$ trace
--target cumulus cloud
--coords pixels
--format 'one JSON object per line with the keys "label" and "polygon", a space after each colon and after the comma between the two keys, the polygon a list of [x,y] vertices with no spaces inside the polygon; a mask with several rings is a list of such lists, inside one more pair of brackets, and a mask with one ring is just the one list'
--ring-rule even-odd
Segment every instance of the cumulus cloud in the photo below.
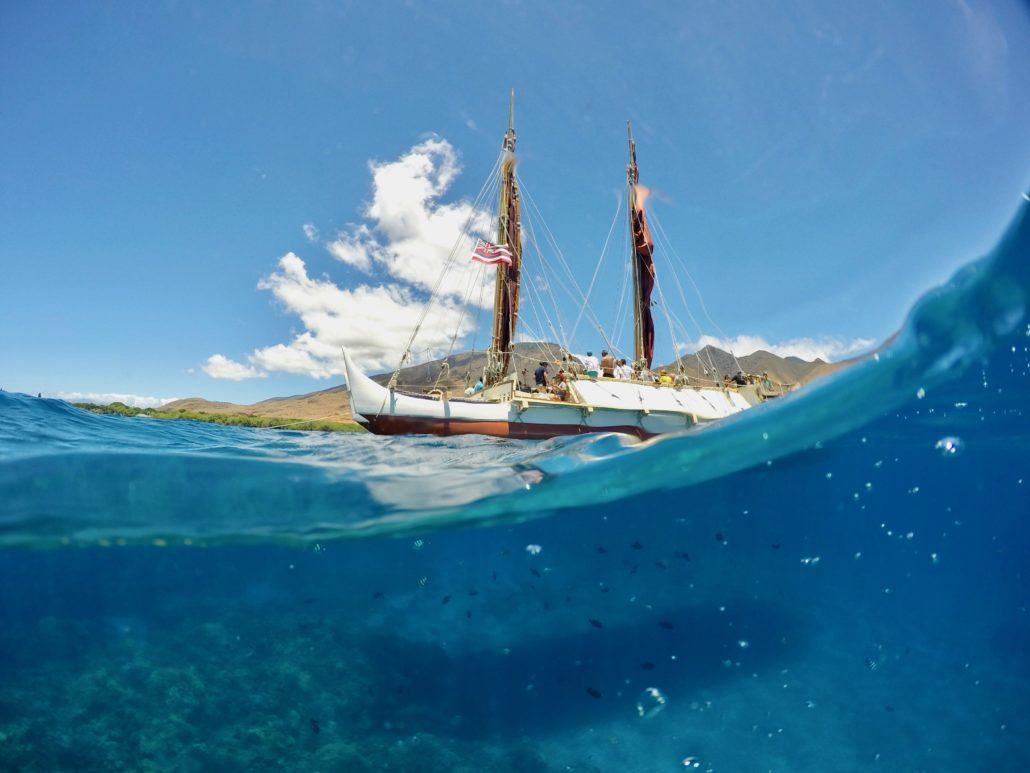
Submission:
{"label": "cumulus cloud", "polygon": [[164,398],[123,393],[105,393],[61,391],[46,396],[53,397],[73,403],[91,403],[99,405],[105,405],[116,402],[122,403],[129,406],[139,408],[155,408],[181,398],[173,397]]}
{"label": "cumulus cloud", "polygon": [[[326,378],[343,374],[341,347],[346,347],[355,359],[368,369],[386,369],[396,366],[423,311],[423,305],[410,288],[394,283],[343,288],[328,280],[309,277],[303,260],[291,252],[279,259],[278,269],[258,286],[270,291],[286,310],[297,315],[306,329],[287,344],[278,344],[257,350],[249,357],[253,364],[267,371],[282,371]],[[413,345],[416,352],[435,356],[445,351],[456,334],[459,339],[471,330],[471,320],[459,305],[450,301],[441,301],[431,308]]]}
{"label": "cumulus cloud", "polygon": [[320,233],[315,225],[311,223],[305,223],[302,227],[305,236],[309,242],[317,242]]}
{"label": "cumulus cloud", "polygon": [[444,138],[430,138],[416,145],[400,157],[390,161],[371,161],[369,167],[372,177],[372,197],[362,212],[368,222],[349,226],[326,246],[334,257],[365,272],[379,266],[394,279],[423,290],[433,289],[449,260],[451,265],[439,290],[463,302],[489,304],[488,293],[478,293],[479,288],[490,277],[463,256],[471,252],[473,245],[468,233],[486,237],[490,228],[491,214],[485,209],[476,208],[467,200],[445,203],[441,201],[461,170],[457,151]]}
{"label": "cumulus cloud", "polygon": [[808,361],[819,359],[830,362],[854,355],[870,348],[875,343],[874,339],[860,338],[845,340],[833,337],[823,337],[817,338],[805,337],[792,339],[780,342],[770,342],[761,336],[747,335],[739,335],[731,339],[703,335],[696,341],[690,343],[686,346],[693,351],[709,345],[732,353],[737,356],[744,356],[759,350],[765,350],[782,357],[796,357]]}
{"label": "cumulus cloud", "polygon": [[210,356],[202,366],[202,370],[209,376],[213,378],[238,381],[250,378],[263,377],[265,374],[248,365],[233,360],[220,354],[215,354]]}

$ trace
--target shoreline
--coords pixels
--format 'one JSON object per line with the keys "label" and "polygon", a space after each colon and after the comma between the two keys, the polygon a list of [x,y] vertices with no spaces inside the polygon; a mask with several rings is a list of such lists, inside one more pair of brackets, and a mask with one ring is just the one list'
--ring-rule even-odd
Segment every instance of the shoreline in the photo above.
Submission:
{"label": "shoreline", "polygon": [[151,408],[138,408],[116,402],[106,405],[87,403],[71,403],[74,407],[97,414],[133,417],[139,416],[167,420],[192,420],[231,426],[239,426],[262,429],[286,429],[300,431],[325,432],[365,432],[365,429],[355,422],[346,422],[322,420],[309,420],[275,416],[260,416],[253,414],[223,414],[184,410],[166,410]]}

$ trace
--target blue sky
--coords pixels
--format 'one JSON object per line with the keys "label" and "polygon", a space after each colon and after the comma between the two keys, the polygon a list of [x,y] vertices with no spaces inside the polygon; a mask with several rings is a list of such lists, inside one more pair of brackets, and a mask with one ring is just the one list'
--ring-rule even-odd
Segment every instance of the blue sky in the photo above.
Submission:
{"label": "blue sky", "polygon": [[[396,330],[423,295],[417,272],[433,266],[409,257],[432,232],[405,232],[409,208],[437,231],[466,211],[497,156],[509,87],[516,87],[520,174],[584,288],[592,275],[624,184],[625,120],[634,120],[643,183],[654,191],[649,204],[696,280],[718,329],[700,320],[713,337],[758,336],[773,345],[809,338],[837,350],[893,332],[918,294],[991,246],[1030,183],[1030,17],[1019,2],[827,3],[335,3],[3,4],[0,17],[0,387],[22,391],[116,393],[163,398],[195,395],[246,402],[326,387],[340,381],[329,354],[339,341],[365,340],[365,362],[391,357]],[[600,317],[615,315],[624,227],[621,220],[593,296]],[[600,348],[583,323],[573,347]],[[673,353],[660,319],[659,358]],[[658,252],[659,278],[669,275]]]}

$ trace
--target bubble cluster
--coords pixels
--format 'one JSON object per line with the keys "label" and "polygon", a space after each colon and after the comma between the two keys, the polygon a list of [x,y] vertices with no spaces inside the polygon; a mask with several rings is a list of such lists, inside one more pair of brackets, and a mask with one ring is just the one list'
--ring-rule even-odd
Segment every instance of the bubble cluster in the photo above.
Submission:
{"label": "bubble cluster", "polygon": [[665,697],[657,687],[648,687],[643,692],[638,699],[636,706],[639,717],[646,719],[653,717],[659,713],[664,707],[667,701]]}
{"label": "bubble cluster", "polygon": [[949,436],[940,439],[935,443],[935,448],[941,455],[946,457],[958,455],[964,448],[964,442],[958,437]]}

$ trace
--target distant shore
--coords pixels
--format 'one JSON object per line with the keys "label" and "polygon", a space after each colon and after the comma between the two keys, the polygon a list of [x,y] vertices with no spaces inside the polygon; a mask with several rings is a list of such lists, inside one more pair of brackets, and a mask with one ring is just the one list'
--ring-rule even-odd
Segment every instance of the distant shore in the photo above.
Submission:
{"label": "distant shore", "polygon": [[130,417],[141,416],[159,419],[200,421],[225,425],[259,428],[274,428],[304,431],[354,432],[365,432],[364,428],[354,422],[343,422],[320,420],[309,420],[286,417],[264,416],[242,413],[224,414],[189,411],[184,409],[170,410],[132,407],[118,401],[110,404],[102,405],[90,403],[72,403],[75,407],[95,413]]}

